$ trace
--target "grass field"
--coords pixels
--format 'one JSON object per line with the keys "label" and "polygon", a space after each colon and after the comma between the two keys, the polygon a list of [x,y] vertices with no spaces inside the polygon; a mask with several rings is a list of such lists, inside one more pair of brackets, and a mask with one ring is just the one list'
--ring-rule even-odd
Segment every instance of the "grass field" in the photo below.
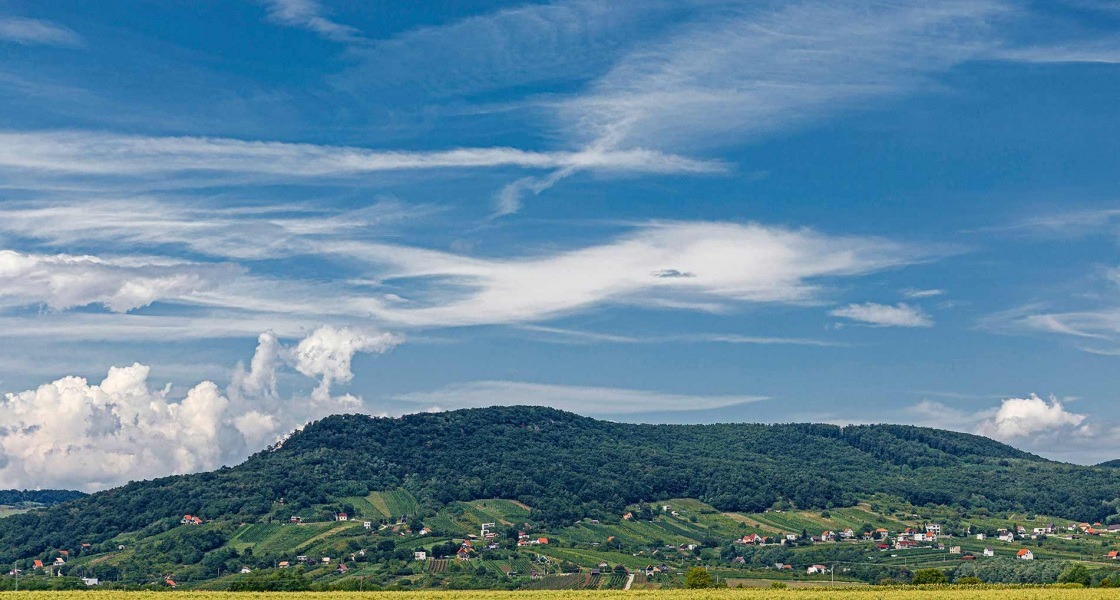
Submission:
{"label": "grass field", "polygon": [[[454,591],[392,592],[387,596],[403,600],[487,600],[493,598],[544,600],[612,600],[624,598],[636,600],[699,600],[740,599],[744,600],[789,598],[799,600],[869,600],[874,599],[897,600],[1057,600],[1062,599],[1085,600],[1116,599],[1116,591],[1107,589],[999,589],[981,590],[961,588],[933,589],[840,589],[800,588],[782,590],[756,589],[684,590],[537,590],[506,592],[496,591]],[[176,598],[198,600],[224,600],[241,597],[257,600],[344,600],[348,598],[368,598],[385,597],[387,593],[369,592],[254,592],[248,593],[180,591],[174,593]],[[63,600],[126,600],[163,594],[158,592],[79,591],[75,592],[0,592],[0,598],[7,600],[37,600],[47,598]]]}

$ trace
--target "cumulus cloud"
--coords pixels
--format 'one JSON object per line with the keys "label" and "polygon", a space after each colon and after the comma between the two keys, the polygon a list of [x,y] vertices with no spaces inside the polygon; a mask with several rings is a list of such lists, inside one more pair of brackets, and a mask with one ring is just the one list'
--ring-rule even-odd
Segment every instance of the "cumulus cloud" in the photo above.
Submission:
{"label": "cumulus cloud", "polygon": [[[350,361],[357,352],[385,352],[401,340],[393,335],[325,327],[315,331],[299,343],[288,347],[269,331],[261,335],[249,370],[239,364],[225,393],[214,383],[206,380],[194,386],[179,400],[173,398],[170,386],[152,387],[149,367],[137,363],[128,367],[113,367],[99,384],[80,377],[65,377],[31,390],[6,394],[0,402],[0,487],[62,487],[94,490],[114,486],[130,480],[207,470],[238,461],[307,421],[324,416],[341,406],[363,411],[362,400],[350,395],[330,397],[331,385],[351,380]],[[284,398],[277,393],[276,370],[290,366],[297,372],[319,381],[310,399],[297,394]]]}
{"label": "cumulus cloud", "polygon": [[765,396],[733,395],[688,395],[609,387],[560,385],[507,381],[477,381],[451,385],[437,390],[397,395],[394,400],[418,407],[437,407],[441,409],[473,408],[500,405],[531,405],[552,407],[592,415],[631,414],[650,412],[698,410],[712,409],[765,400]]}
{"label": "cumulus cloud", "polygon": [[[1085,423],[1088,416],[1067,411],[1061,402],[1052,396],[1046,401],[1033,394],[1026,398],[1006,398],[992,417],[982,422],[977,429],[980,434],[1003,440],[1009,440],[1065,430],[1076,430]],[[1084,433],[1089,430],[1081,429]]]}
{"label": "cumulus cloud", "polygon": [[894,306],[870,302],[861,304],[850,304],[844,307],[838,308],[829,313],[833,316],[840,317],[879,327],[929,327],[933,325],[933,320],[919,308],[902,303]]}
{"label": "cumulus cloud", "polygon": [[352,377],[351,362],[354,355],[359,352],[384,353],[403,341],[401,336],[390,333],[369,333],[350,328],[339,328],[323,326],[302,340],[291,352],[293,366],[301,373],[309,377],[319,378],[320,384],[311,395],[315,400],[325,401],[330,399],[330,389],[335,382],[348,383]]}
{"label": "cumulus cloud", "polygon": [[13,305],[44,304],[57,310],[99,304],[115,312],[124,312],[145,306],[162,299],[175,298],[181,299],[213,288],[222,282],[231,280],[242,272],[241,268],[231,265],[212,265],[136,260],[112,260],[91,256],[25,254],[3,249],[0,253],[0,301]]}

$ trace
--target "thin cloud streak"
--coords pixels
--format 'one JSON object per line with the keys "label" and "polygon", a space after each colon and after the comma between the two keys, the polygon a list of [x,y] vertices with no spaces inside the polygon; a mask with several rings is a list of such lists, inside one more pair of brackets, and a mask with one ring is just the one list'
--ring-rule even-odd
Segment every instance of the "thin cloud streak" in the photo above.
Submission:
{"label": "thin cloud streak", "polygon": [[518,167],[528,169],[589,169],[620,172],[671,173],[716,173],[726,169],[721,162],[701,160],[645,149],[536,152],[505,147],[457,149],[427,152],[377,151],[363,148],[217,138],[133,136],[81,131],[49,132],[10,132],[0,133],[0,169],[46,173],[103,176],[147,176],[183,172],[220,172],[302,178],[351,176],[384,171],[453,168]]}
{"label": "thin cloud streak", "polygon": [[0,42],[10,42],[25,45],[39,45],[69,47],[77,47],[83,45],[83,38],[72,30],[61,25],[48,21],[29,18],[10,16],[0,16]]}

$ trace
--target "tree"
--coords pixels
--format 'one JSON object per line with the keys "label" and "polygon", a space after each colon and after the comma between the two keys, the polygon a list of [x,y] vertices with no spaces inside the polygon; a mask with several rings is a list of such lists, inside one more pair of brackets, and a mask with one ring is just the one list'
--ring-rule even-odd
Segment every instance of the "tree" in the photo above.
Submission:
{"label": "tree", "polygon": [[916,585],[922,585],[945,584],[949,583],[949,578],[941,569],[922,569],[915,572],[912,583]]}
{"label": "tree", "polygon": [[1083,564],[1073,564],[1060,574],[1057,582],[1062,583],[1067,583],[1080,584],[1085,587],[1089,587],[1092,581],[1092,577],[1087,567]]}
{"label": "tree", "polygon": [[714,586],[714,582],[710,573],[704,567],[693,567],[686,572],[685,579],[685,587],[690,589],[709,588]]}

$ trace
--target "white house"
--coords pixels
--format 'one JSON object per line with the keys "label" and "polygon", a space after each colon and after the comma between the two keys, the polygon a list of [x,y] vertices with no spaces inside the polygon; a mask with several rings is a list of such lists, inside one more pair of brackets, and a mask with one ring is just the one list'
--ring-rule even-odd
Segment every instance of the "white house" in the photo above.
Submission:
{"label": "white house", "polygon": [[1017,559],[1026,560],[1034,560],[1033,552],[1029,549],[1021,549],[1017,554]]}
{"label": "white house", "polygon": [[414,561],[423,561],[427,560],[427,553],[424,551],[415,551],[414,554]]}
{"label": "white house", "polygon": [[961,547],[959,546],[950,546],[949,549],[949,553],[958,555],[961,554]]}
{"label": "white house", "polygon": [[1009,543],[1014,541],[1014,535],[1010,532],[1005,532],[998,537],[999,540]]}
{"label": "white house", "polygon": [[99,578],[94,578],[86,577],[81,579],[85,585],[90,587],[99,585]]}
{"label": "white house", "polygon": [[941,535],[941,524],[927,524],[925,527],[927,533],[937,536]]}
{"label": "white house", "polygon": [[986,547],[983,551],[983,556],[988,557],[993,557],[995,556],[994,549],[991,547]]}
{"label": "white house", "polygon": [[364,528],[368,530],[372,528],[372,522],[370,521],[364,521],[363,524]]}
{"label": "white house", "polygon": [[978,540],[982,541],[986,539],[986,535],[983,533],[979,533],[974,537]]}
{"label": "white house", "polygon": [[806,573],[809,574],[813,574],[824,573],[828,570],[826,566],[817,564],[811,565],[813,566],[808,567]]}

